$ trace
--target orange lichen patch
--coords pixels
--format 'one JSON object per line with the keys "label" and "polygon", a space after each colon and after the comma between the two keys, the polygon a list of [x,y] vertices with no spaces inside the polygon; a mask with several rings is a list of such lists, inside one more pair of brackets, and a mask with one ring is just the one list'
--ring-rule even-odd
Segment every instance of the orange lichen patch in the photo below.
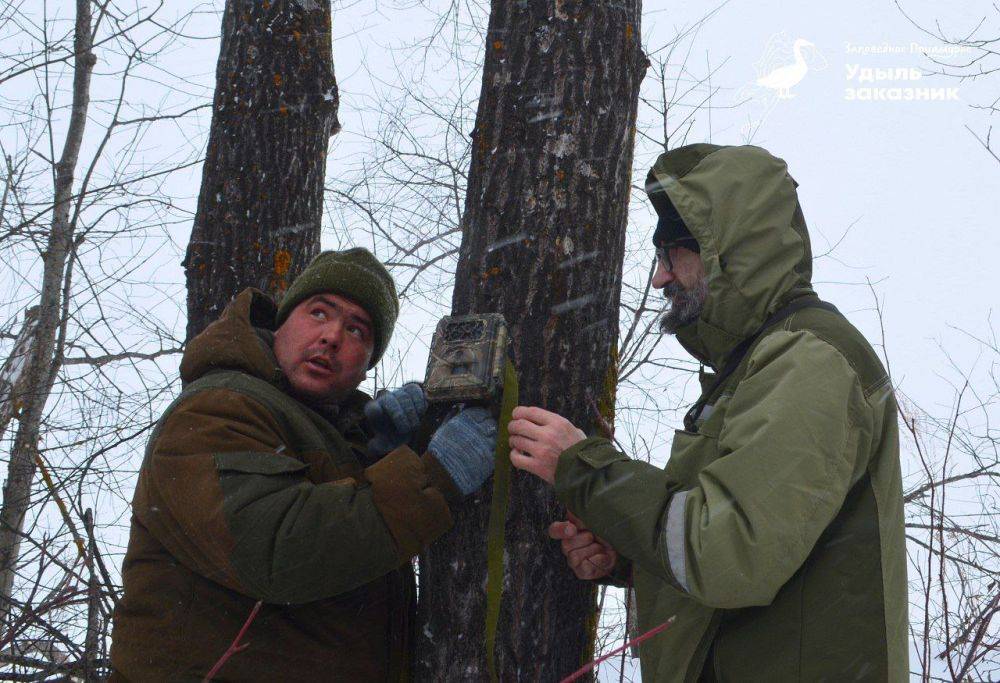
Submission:
{"label": "orange lichen patch", "polygon": [[273,77],[274,84],[276,87],[280,87],[282,83],[282,77],[281,75],[276,73]]}
{"label": "orange lichen patch", "polygon": [[549,316],[549,318],[543,328],[543,339],[547,347],[553,338],[558,328],[559,316],[555,315]]}
{"label": "orange lichen patch", "polygon": [[634,34],[634,30],[632,24],[626,24],[625,33],[626,40],[631,40]]}
{"label": "orange lichen patch", "polygon": [[280,249],[274,253],[274,274],[280,277],[285,275],[289,270],[292,259],[291,253],[288,250]]}
{"label": "orange lichen patch", "polygon": [[280,105],[278,109],[280,115],[285,116],[288,114],[288,110],[287,106],[283,105]]}
{"label": "orange lichen patch", "polygon": [[487,281],[490,277],[494,277],[500,274],[501,270],[499,267],[495,266],[481,273],[481,278],[483,282]]}
{"label": "orange lichen patch", "polygon": [[503,47],[503,42],[499,40],[495,40],[492,45],[493,45],[493,49],[497,51],[501,50]]}

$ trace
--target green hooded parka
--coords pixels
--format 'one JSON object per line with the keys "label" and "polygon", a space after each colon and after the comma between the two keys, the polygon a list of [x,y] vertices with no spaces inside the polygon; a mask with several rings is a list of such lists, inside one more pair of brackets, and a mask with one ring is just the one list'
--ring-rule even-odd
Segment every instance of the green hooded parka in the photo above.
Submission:
{"label": "green hooded parka", "polygon": [[[708,396],[694,429],[676,431],[666,469],[630,459],[603,438],[588,438],[561,454],[554,484],[561,501],[630,562],[640,634],[676,616],[672,626],[639,646],[643,680],[661,682],[702,680],[779,681],[907,680],[907,608],[903,513],[895,401],[890,380],[872,347],[838,312],[809,305],[766,327],[765,322],[784,307],[818,301],[811,285],[811,249],[794,182],[783,161],[758,148],[697,144],[662,154],[652,169],[647,189],[655,205],[664,191],[699,244],[710,290],[699,320],[677,331],[678,341],[699,361],[719,372],[741,342],[760,332],[732,374]],[[703,392],[712,388],[714,375],[702,374]]]}

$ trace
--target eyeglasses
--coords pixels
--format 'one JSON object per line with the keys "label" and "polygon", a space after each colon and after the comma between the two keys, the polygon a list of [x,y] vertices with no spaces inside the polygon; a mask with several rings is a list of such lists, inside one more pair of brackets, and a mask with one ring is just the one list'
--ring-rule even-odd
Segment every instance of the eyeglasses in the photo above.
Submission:
{"label": "eyeglasses", "polygon": [[674,266],[669,255],[670,250],[676,248],[690,248],[691,245],[696,244],[696,240],[692,238],[688,237],[666,243],[655,248],[656,257],[664,266],[668,272],[673,272]]}

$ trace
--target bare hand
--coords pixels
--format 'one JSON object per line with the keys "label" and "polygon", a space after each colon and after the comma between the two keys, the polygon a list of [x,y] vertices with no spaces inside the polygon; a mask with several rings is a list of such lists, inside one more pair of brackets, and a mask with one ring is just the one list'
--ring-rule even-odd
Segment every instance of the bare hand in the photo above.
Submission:
{"label": "bare hand", "polygon": [[548,530],[550,538],[561,541],[561,549],[571,569],[578,578],[585,580],[592,580],[609,576],[617,562],[618,554],[608,543],[585,528],[581,521],[572,514],[568,513],[568,520],[551,524]]}
{"label": "bare hand", "polygon": [[512,419],[508,424],[511,463],[518,468],[529,472],[553,485],[559,456],[562,452],[585,438],[585,434],[560,415],[537,407],[518,406],[513,410]]}

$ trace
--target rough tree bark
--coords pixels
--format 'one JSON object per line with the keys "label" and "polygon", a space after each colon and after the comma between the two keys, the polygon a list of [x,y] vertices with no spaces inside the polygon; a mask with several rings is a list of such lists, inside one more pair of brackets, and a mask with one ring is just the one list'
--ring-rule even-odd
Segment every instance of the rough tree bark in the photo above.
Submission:
{"label": "rough tree bark", "polygon": [[188,290],[188,340],[217,318],[230,299],[247,286],[257,287],[277,298],[319,249],[323,186],[329,137],[340,129],[337,116],[339,97],[334,74],[331,45],[331,12],[329,0],[228,0],[225,7],[212,120],[196,216],[184,263]]}
{"label": "rough tree bark", "polygon": [[[612,423],[619,298],[638,91],[647,63],[639,42],[640,0],[587,2],[567,0],[492,1],[482,88],[479,102],[452,313],[501,311],[511,327],[514,361],[520,375],[521,403],[557,411],[585,430],[596,432],[602,420]],[[507,528],[505,591],[496,653],[501,680],[553,681],[571,672],[591,655],[594,625],[594,587],[572,577],[557,546],[546,538],[547,525],[565,514],[548,487],[533,477],[515,472]],[[455,513],[456,527],[422,556],[417,677],[438,680],[480,680],[488,677],[484,644],[487,494],[482,494]]]}
{"label": "rough tree bark", "polygon": [[[69,291],[75,224],[71,216],[74,180],[90,101],[90,81],[96,58],[92,51],[92,23],[91,0],[77,0],[74,34],[74,72],[71,107],[63,150],[54,170],[54,196],[52,221],[43,258],[43,269],[40,299],[37,310],[26,312],[25,326],[34,326],[27,363],[13,381],[6,399],[10,405],[0,407],[0,413],[16,414],[18,419],[0,510],[0,626],[6,625],[10,610],[14,576],[19,555],[23,526],[35,473],[40,424],[61,360],[61,341],[56,342],[63,319],[63,295]],[[23,353],[23,348],[15,345],[14,354]]]}

